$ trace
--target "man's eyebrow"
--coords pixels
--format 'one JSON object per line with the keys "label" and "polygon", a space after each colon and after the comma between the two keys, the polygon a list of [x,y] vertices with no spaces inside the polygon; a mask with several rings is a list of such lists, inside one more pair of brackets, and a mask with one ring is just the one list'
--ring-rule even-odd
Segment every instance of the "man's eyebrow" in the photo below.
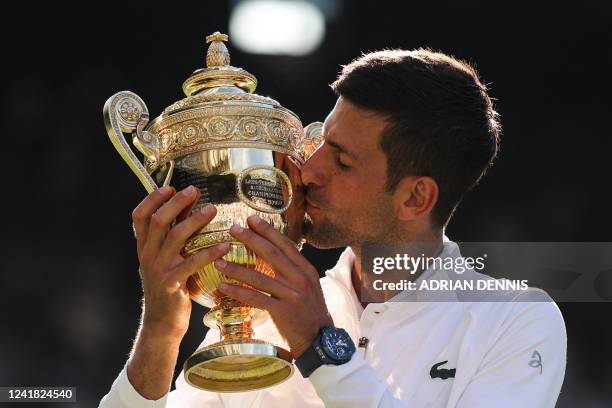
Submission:
{"label": "man's eyebrow", "polygon": [[327,138],[326,137],[325,142],[334,148],[337,149],[353,158],[357,159],[357,155],[353,153],[349,150],[337,143]]}

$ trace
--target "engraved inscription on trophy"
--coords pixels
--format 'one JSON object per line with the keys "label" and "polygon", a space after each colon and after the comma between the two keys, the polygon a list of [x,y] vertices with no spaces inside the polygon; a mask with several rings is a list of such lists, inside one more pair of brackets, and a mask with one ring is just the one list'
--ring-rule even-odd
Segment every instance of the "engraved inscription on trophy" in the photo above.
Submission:
{"label": "engraved inscription on trophy", "polygon": [[267,166],[256,166],[245,169],[241,172],[237,179],[238,196],[244,202],[251,207],[258,210],[271,213],[280,213],[285,211],[290,204],[291,198],[291,188],[290,183],[286,175],[280,170],[276,168]]}
{"label": "engraved inscription on trophy", "polygon": [[243,178],[242,183],[243,192],[247,198],[260,204],[268,205],[276,209],[282,208],[283,204],[283,200],[282,191],[278,182],[278,180],[271,181],[264,178],[259,178],[248,175]]}

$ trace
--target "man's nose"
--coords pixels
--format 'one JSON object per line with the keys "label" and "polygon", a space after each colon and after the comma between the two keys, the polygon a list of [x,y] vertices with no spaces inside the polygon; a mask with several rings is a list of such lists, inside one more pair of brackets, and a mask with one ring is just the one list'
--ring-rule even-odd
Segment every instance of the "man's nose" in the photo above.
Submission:
{"label": "man's nose", "polygon": [[302,167],[301,176],[302,182],[305,186],[312,185],[316,185],[321,186],[325,184],[325,178],[324,171],[325,167],[324,162],[324,152],[325,146],[321,146],[309,157]]}

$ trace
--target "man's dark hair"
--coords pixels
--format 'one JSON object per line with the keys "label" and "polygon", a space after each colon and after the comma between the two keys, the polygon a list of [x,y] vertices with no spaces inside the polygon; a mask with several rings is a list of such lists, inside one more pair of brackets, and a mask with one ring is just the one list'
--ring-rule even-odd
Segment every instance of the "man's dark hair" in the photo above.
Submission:
{"label": "man's dark hair", "polygon": [[481,178],[497,154],[501,129],[492,101],[474,68],[469,64],[442,53],[424,49],[410,50],[384,50],[363,55],[344,67],[338,78],[331,86],[335,93],[362,108],[384,115],[389,121],[389,125],[382,134],[380,145],[387,158],[387,190],[392,193],[405,176],[431,176],[439,186],[439,198],[432,212],[432,221],[438,226],[444,226],[463,197]]}

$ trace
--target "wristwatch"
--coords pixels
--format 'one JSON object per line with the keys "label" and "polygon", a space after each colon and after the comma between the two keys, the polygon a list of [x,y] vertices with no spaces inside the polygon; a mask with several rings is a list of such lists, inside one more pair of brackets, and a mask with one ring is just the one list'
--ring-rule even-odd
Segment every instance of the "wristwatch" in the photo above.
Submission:
{"label": "wristwatch", "polygon": [[332,327],[323,327],[314,341],[311,347],[306,350],[301,356],[296,359],[295,364],[304,378],[308,377],[319,367],[324,364],[339,365],[349,362],[356,349],[352,340],[348,334],[344,329]]}

